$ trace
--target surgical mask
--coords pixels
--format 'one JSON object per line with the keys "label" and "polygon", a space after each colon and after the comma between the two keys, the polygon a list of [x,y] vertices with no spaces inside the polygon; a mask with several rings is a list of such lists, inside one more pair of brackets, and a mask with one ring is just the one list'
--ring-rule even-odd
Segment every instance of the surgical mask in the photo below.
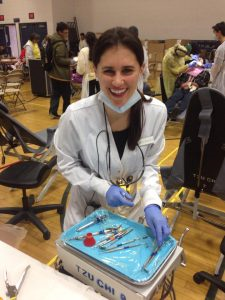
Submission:
{"label": "surgical mask", "polygon": [[119,113],[123,113],[127,111],[129,109],[141,99],[141,97],[140,93],[136,90],[126,103],[126,104],[122,105],[124,106],[119,107],[113,104],[110,99],[106,96],[104,92],[102,91],[99,92],[98,96],[100,100],[101,101],[111,109],[116,112]]}

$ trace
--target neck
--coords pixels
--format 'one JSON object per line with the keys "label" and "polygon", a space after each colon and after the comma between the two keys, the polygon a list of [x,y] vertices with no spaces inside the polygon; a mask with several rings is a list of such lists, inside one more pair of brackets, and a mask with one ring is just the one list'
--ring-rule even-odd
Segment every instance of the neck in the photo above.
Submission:
{"label": "neck", "polygon": [[222,44],[225,40],[225,36],[223,36],[220,41],[221,41]]}
{"label": "neck", "polygon": [[108,120],[111,127],[112,131],[120,131],[124,130],[128,128],[130,124],[130,109],[123,113],[119,113],[115,112],[106,106],[105,105],[105,109]]}

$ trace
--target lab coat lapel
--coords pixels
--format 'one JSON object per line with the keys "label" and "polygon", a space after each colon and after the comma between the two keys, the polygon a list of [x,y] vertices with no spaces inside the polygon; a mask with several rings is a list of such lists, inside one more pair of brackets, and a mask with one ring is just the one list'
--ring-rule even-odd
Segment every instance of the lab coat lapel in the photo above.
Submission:
{"label": "lab coat lapel", "polygon": [[123,170],[124,172],[123,177],[134,176],[136,172],[138,172],[140,168],[142,163],[141,160],[141,156],[139,155],[137,147],[133,150],[132,151],[128,148],[128,144],[126,143],[124,151],[121,162],[123,166]]}

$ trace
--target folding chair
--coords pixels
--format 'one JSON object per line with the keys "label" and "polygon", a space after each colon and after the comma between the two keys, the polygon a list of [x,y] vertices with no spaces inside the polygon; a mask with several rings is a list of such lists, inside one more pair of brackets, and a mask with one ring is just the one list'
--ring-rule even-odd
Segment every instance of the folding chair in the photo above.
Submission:
{"label": "folding chair", "polygon": [[6,86],[6,80],[5,76],[0,74],[0,101],[4,103],[5,88]]}
{"label": "folding chair", "polygon": [[[173,226],[181,211],[192,215],[194,219],[198,218],[220,228],[225,229],[225,212],[215,208],[210,208],[205,205],[199,205],[200,195],[204,193],[218,197],[225,200],[225,186],[224,182],[225,174],[225,117],[225,96],[216,90],[208,88],[201,88],[192,94],[187,112],[180,143],[179,149],[176,158],[172,167],[161,167],[161,173],[164,184],[167,190],[164,202],[164,206],[178,210],[174,219]],[[174,191],[182,187],[187,190],[180,197],[181,201],[171,203],[169,200]],[[194,198],[194,202],[186,202],[189,190],[194,190],[195,194]]]}
{"label": "folding chair", "polygon": [[24,110],[26,110],[22,96],[21,91],[20,91],[23,79],[23,75],[20,71],[19,73],[12,74],[8,74],[6,77],[6,83],[5,92],[4,99],[5,97],[5,102],[11,102],[14,104],[14,108],[16,106],[18,102],[23,106]]}
{"label": "folding chair", "polygon": [[23,70],[21,69],[15,69],[11,71],[7,74],[10,75],[21,75],[19,76],[23,77]]}

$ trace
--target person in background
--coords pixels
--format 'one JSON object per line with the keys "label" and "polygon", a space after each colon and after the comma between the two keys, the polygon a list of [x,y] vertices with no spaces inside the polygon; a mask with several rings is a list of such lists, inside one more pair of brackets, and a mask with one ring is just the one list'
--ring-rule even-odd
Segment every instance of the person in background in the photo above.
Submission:
{"label": "person in background", "polygon": [[46,35],[42,41],[41,44],[44,49],[46,48],[48,41],[50,37],[49,35]]}
{"label": "person in background", "polygon": [[71,104],[60,120],[59,125],[54,137],[54,142],[57,155],[57,161],[59,170],[72,185],[71,199],[67,208],[64,223],[65,230],[82,220],[88,212],[88,206],[102,206],[115,213],[137,220],[145,214],[146,221],[159,247],[171,232],[166,219],[161,212],[162,202],[160,198],[160,187],[158,173],[157,161],[165,145],[164,133],[167,117],[166,107],[161,101],[144,95],[138,90],[138,81],[144,70],[144,56],[142,43],[128,29],[119,27],[110,29],[103,33],[96,43],[93,53],[93,62],[100,84],[101,89],[99,93]]}
{"label": "person in background", "polygon": [[83,48],[87,47],[87,44],[85,38],[85,34],[84,33],[80,33],[79,49],[79,51]]}
{"label": "person in background", "polygon": [[212,87],[218,90],[224,95],[225,95],[225,22],[220,22],[213,26],[213,31],[217,39],[221,44],[217,49],[215,53],[214,63],[212,65],[211,71],[211,75]]}
{"label": "person in background", "polygon": [[75,65],[75,61],[69,57],[69,52],[66,44],[68,40],[69,29],[67,24],[63,22],[57,24],[56,31],[57,32],[50,37],[50,41],[53,49],[53,53],[52,68],[48,74],[51,79],[52,87],[52,95],[50,100],[50,104],[49,113],[50,117],[54,119],[61,117],[58,114],[59,100],[62,95],[63,101],[63,111],[64,113],[70,103],[71,92],[70,83],[70,66]]}
{"label": "person in background", "polygon": [[38,34],[34,33],[32,33],[29,40],[27,42],[24,46],[23,48],[25,48],[25,63],[28,68],[29,66],[29,59],[41,59],[41,55],[40,50],[38,43],[40,39],[40,36]]}
{"label": "person in background", "polygon": [[97,40],[96,35],[92,32],[87,32],[86,37],[87,47],[84,48],[79,52],[77,66],[76,70],[78,74],[83,75],[82,86],[81,99],[92,95],[96,93],[100,90],[99,83],[96,79],[93,62],[92,59],[93,49]]}
{"label": "person in background", "polygon": [[4,45],[0,45],[0,57],[5,57],[3,56],[7,55],[7,51],[5,46]]}
{"label": "person in background", "polygon": [[166,95],[168,99],[172,96],[174,92],[176,79],[177,79],[179,75],[187,71],[188,69],[196,66],[197,62],[196,60],[192,60],[189,64],[185,64],[188,56],[187,55],[188,51],[186,47],[180,44],[177,44],[170,48],[169,48],[165,55],[163,59],[162,65],[162,69],[163,79]]}
{"label": "person in background", "polygon": [[[144,71],[142,76],[139,80],[139,87],[140,91],[143,91],[145,95],[145,89],[147,89],[149,74],[150,76],[149,68],[148,55],[147,51],[143,45],[144,57]],[[131,26],[130,25],[129,30],[136,38],[139,38],[139,32],[137,27],[135,26]]]}
{"label": "person in background", "polygon": [[176,120],[177,116],[179,115],[186,110],[189,104],[190,99],[194,91],[199,88],[203,87],[207,87],[210,79],[210,75],[208,71],[202,67],[198,67],[198,65],[197,64],[196,68],[191,69],[185,73],[181,74],[177,79],[175,83],[175,90],[172,96],[167,100],[165,104],[167,108],[168,114],[168,118],[172,120]]}

